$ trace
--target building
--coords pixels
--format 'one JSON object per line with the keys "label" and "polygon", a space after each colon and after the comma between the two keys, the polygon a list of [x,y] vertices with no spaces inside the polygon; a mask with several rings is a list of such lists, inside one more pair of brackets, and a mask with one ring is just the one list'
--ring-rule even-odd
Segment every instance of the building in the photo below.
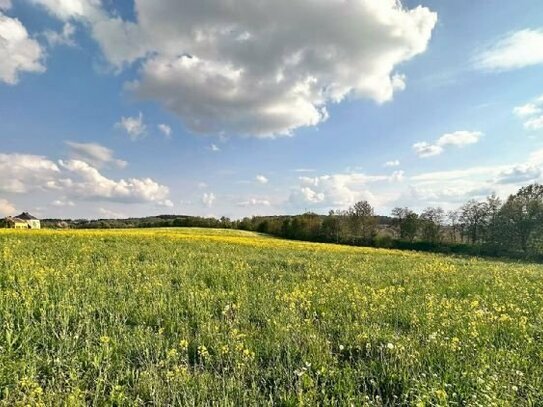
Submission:
{"label": "building", "polygon": [[41,225],[40,220],[36,218],[27,212],[23,212],[23,213],[15,217],[8,217],[4,219],[5,227],[15,229],[40,229]]}

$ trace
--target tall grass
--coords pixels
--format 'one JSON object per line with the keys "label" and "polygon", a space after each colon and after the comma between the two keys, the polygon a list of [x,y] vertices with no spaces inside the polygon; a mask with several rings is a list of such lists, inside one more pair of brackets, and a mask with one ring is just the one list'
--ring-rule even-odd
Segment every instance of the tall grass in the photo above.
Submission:
{"label": "tall grass", "polygon": [[289,242],[242,232],[199,230],[148,230],[140,231],[13,232],[0,230],[0,395],[2,405],[351,405],[543,405],[543,266],[499,262],[382,250]]}

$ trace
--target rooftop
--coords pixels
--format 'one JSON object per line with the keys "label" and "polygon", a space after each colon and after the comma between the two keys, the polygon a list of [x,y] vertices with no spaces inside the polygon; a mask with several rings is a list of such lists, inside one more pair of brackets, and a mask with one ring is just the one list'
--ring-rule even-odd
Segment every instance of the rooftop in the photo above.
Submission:
{"label": "rooftop", "polygon": [[16,218],[24,220],[39,220],[28,212],[23,212],[23,213],[17,216]]}

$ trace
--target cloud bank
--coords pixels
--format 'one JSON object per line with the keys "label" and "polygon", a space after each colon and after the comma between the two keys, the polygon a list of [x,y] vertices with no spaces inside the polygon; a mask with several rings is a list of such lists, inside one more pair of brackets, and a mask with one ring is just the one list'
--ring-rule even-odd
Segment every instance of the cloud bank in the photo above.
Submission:
{"label": "cloud bank", "polygon": [[135,21],[127,21],[107,12],[98,0],[33,0],[59,19],[65,21],[78,21],[87,26],[92,36],[99,44],[107,61],[119,70],[137,61],[141,62],[140,77],[127,86],[138,98],[157,102],[180,117],[188,128],[197,133],[267,137],[292,134],[298,128],[317,125],[328,118],[327,105],[342,101],[348,96],[371,99],[379,103],[390,101],[396,91],[405,89],[405,78],[397,69],[398,65],[426,51],[438,16],[426,7],[404,8],[398,0],[360,0],[356,1],[320,0],[231,0],[135,0]]}

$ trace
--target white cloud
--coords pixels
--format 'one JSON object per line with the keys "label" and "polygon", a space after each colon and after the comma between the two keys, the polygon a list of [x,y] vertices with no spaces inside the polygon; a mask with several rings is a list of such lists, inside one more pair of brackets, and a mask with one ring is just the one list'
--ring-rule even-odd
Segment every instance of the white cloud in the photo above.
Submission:
{"label": "white cloud", "polygon": [[541,150],[537,150],[532,152],[529,157],[527,161],[528,164],[534,166],[543,166],[543,149]]}
{"label": "white cloud", "polygon": [[478,68],[483,70],[504,71],[518,69],[535,65],[543,64],[543,30],[536,30],[527,29],[514,32],[500,39],[479,54],[475,59],[475,63]]}
{"label": "white cloud", "polygon": [[415,186],[411,185],[407,190],[402,193],[396,202],[395,206],[409,206],[415,209],[420,210],[429,206],[439,206],[448,209],[456,208],[465,202],[471,199],[480,199],[493,193],[494,191],[491,187],[479,186],[474,188],[454,186],[443,186],[440,188]]}
{"label": "white cloud", "polygon": [[473,167],[466,169],[443,171],[424,173],[410,177],[410,181],[415,181],[419,183],[432,183],[439,184],[439,183],[452,181],[459,182],[464,182],[464,180],[471,180],[475,178],[482,177],[487,178],[496,176],[501,172],[506,170],[511,167],[508,165],[503,165],[499,166],[489,166]]}
{"label": "white cloud", "polygon": [[144,123],[143,116],[141,111],[137,117],[122,117],[120,121],[114,125],[116,127],[122,129],[126,132],[132,141],[136,141],[146,136],[147,128]]}
{"label": "white cloud", "polygon": [[157,205],[163,207],[169,208],[173,208],[174,207],[174,203],[171,200],[167,199],[162,201],[157,202]]}
{"label": "white cloud", "polygon": [[301,187],[300,189],[293,192],[290,197],[290,201],[294,204],[299,204],[303,205],[310,204],[317,204],[322,203],[326,200],[326,195],[322,192],[315,191],[309,187]]}
{"label": "white cloud", "polygon": [[0,215],[3,216],[11,216],[15,215],[16,209],[14,205],[6,199],[0,198]]}
{"label": "white cloud", "polygon": [[126,215],[109,209],[103,208],[99,208],[98,213],[103,217],[109,219],[119,219],[126,218]]}
{"label": "white cloud", "polygon": [[268,178],[263,175],[257,175],[256,177],[256,181],[261,184],[268,184],[269,180]]}
{"label": "white cloud", "polygon": [[246,201],[238,202],[238,206],[242,207],[259,206],[271,206],[271,204],[269,200],[253,198],[250,199]]}
{"label": "white cloud", "polygon": [[400,166],[400,161],[398,160],[393,160],[385,162],[384,167],[396,167]]}
{"label": "white cloud", "polygon": [[134,178],[116,181],[108,178],[101,174],[97,169],[86,162],[78,160],[59,161],[58,164],[43,156],[16,154],[0,154],[0,192],[22,194],[38,190],[60,192],[72,198],[79,198],[95,200],[107,200],[130,203],[161,202],[168,198],[169,190],[166,186],[161,185],[149,178],[138,179]]}
{"label": "white cloud", "polygon": [[371,176],[360,173],[352,173],[350,174],[341,174],[327,175],[315,177],[300,177],[300,186],[291,192],[289,202],[295,206],[303,208],[309,206],[317,208],[346,208],[361,200],[377,201],[377,197],[368,190],[367,183],[384,182],[391,180],[391,177],[385,176]]}
{"label": "white cloud", "polygon": [[213,205],[216,199],[216,195],[215,197],[214,193],[211,192],[209,193],[204,193],[202,197],[202,202],[206,207],[211,208]]}
{"label": "white cloud", "polygon": [[426,158],[442,154],[446,149],[448,147],[459,147],[461,148],[468,145],[478,143],[482,137],[484,133],[473,131],[457,131],[452,133],[448,133],[441,136],[435,143],[431,144],[427,142],[418,142],[413,145],[413,149],[418,156],[422,158]]}
{"label": "white cloud", "polygon": [[[17,83],[21,72],[30,72],[39,73],[45,71],[45,66],[41,63],[44,57],[44,53],[39,43],[33,39],[29,37],[27,30],[18,19],[8,17],[0,11],[0,80],[8,84],[13,85]],[[6,9],[11,3],[3,1],[0,8]]]}
{"label": "white cloud", "polygon": [[538,130],[543,129],[543,115],[541,115],[541,116],[533,118],[525,122],[525,127],[530,130]]}
{"label": "white cloud", "polygon": [[413,145],[413,149],[418,156],[422,158],[430,157],[442,154],[444,150],[441,146],[435,145],[430,144],[426,142],[418,142]]}
{"label": "white cloud", "polygon": [[51,47],[62,45],[69,46],[75,46],[74,34],[76,30],[74,25],[68,22],[63,25],[62,31],[59,32],[51,30],[46,30],[43,34],[46,39],[48,43]]}
{"label": "white cloud", "polygon": [[114,157],[114,152],[108,148],[96,143],[79,143],[68,141],[66,143],[70,148],[70,158],[83,161],[97,168],[101,168],[107,165],[113,165],[119,168],[125,168],[128,164],[127,162]]}
{"label": "white cloud", "polygon": [[160,132],[167,138],[171,138],[172,134],[172,128],[169,126],[165,124],[160,124],[157,126]]}
{"label": "white cloud", "polygon": [[512,184],[527,183],[538,180],[542,177],[542,171],[540,167],[529,165],[524,164],[515,166],[500,173],[496,182],[499,184]]}
{"label": "white cloud", "polygon": [[74,207],[75,205],[76,204],[72,201],[68,200],[60,200],[60,199],[52,202],[51,205],[55,207]]}
{"label": "white cloud", "polygon": [[94,21],[104,17],[104,15],[100,8],[101,0],[30,0],[34,3],[43,6],[53,15],[60,19],[65,20],[80,18],[83,18]]}
{"label": "white cloud", "polygon": [[478,143],[483,135],[481,132],[469,131],[457,131],[457,132],[445,134],[438,139],[437,145],[443,147],[452,146],[461,147],[472,144]]}
{"label": "white cloud", "polygon": [[393,182],[401,182],[404,180],[405,176],[405,172],[402,170],[397,170],[399,171],[394,171],[390,178],[390,181]]}
{"label": "white cloud", "polygon": [[211,144],[209,148],[211,152],[218,152],[222,150],[215,144]]}
{"label": "white cloud", "polygon": [[529,130],[538,130],[543,129],[543,95],[530,102],[524,105],[520,106],[514,108],[513,113],[518,117],[524,121],[524,127]]}
{"label": "white cloud", "polygon": [[60,169],[54,162],[42,156],[19,154],[0,154],[0,192],[9,193],[26,193],[34,190],[43,189],[50,189],[55,187],[56,181],[60,175]]}
{"label": "white cloud", "polygon": [[98,0],[33,0],[49,9],[50,13],[63,20],[76,19],[84,21],[101,47],[106,58],[119,69],[138,60],[143,60],[140,77],[129,86],[139,98],[157,101],[180,117],[193,132],[264,137],[290,134],[297,128],[317,125],[329,117],[325,106],[342,100],[348,96],[371,99],[381,103],[391,100],[395,92],[405,88],[405,77],[397,72],[398,65],[425,51],[438,17],[426,7],[407,9],[397,0],[363,1],[297,0],[249,0],[221,1],[135,0],[136,22],[124,21],[100,8]]}
{"label": "white cloud", "polygon": [[66,192],[72,196],[84,199],[99,200],[107,200],[128,203],[162,202],[169,196],[169,189],[165,186],[161,185],[149,178],[138,179],[134,178],[116,181],[103,176],[97,169],[82,161],[78,160],[70,160],[65,162],[61,160],[59,162],[62,168],[68,171],[71,178],[63,181],[62,184]]}
{"label": "white cloud", "polygon": [[481,166],[462,169],[418,174],[409,178],[409,188],[402,192],[395,205],[410,205],[420,210],[429,205],[439,205],[449,209],[453,209],[469,199],[480,199],[491,194],[495,193],[504,198],[513,193],[520,187],[531,182],[541,182],[543,161],[543,150],[532,152],[525,164],[507,164],[491,166]]}
{"label": "white cloud", "polygon": [[537,115],[543,112],[541,108],[542,107],[537,104],[533,103],[528,103],[528,104],[520,106],[514,108],[514,114],[521,118],[529,117],[535,115]]}

